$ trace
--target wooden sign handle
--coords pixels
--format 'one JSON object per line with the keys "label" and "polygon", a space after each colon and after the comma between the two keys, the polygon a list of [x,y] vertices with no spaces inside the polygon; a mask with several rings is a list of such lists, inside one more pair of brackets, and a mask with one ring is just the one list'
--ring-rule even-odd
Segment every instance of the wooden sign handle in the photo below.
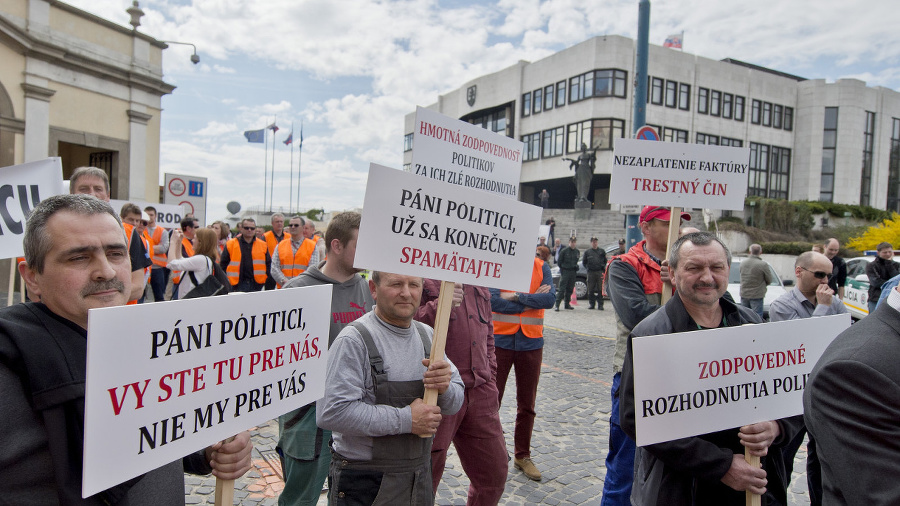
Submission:
{"label": "wooden sign handle", "polygon": [[[447,332],[449,323],[450,314],[452,309],[454,282],[442,281],[437,305],[431,351],[430,359],[430,363],[443,359],[445,354]],[[438,390],[426,387],[423,400],[425,404],[432,406],[437,406]],[[432,437],[430,436],[422,435],[422,437]]]}
{"label": "wooden sign handle", "polygon": [[[234,480],[225,480],[217,477],[214,498],[215,502],[215,506],[233,506],[234,486]],[[222,443],[231,443],[235,438],[235,436],[231,436]]]}
{"label": "wooden sign handle", "polygon": [[[761,506],[761,496],[753,493],[749,491],[746,491],[746,506]],[[747,463],[753,467],[758,468],[760,467],[760,457],[751,455],[748,449],[745,448],[745,459]]]}
{"label": "wooden sign handle", "polygon": [[[682,208],[680,207],[672,207],[670,211],[670,217],[667,244],[664,258],[661,260],[666,260],[674,242],[677,240],[680,228]],[[672,297],[672,286],[670,281],[666,281],[663,285],[663,290],[661,296],[662,304],[664,304]],[[675,217],[679,218],[676,221]]]}
{"label": "wooden sign handle", "polygon": [[13,257],[10,261],[10,267],[8,289],[7,297],[8,305],[9,306],[13,305],[14,301],[15,285],[16,276],[17,272],[17,259]]}

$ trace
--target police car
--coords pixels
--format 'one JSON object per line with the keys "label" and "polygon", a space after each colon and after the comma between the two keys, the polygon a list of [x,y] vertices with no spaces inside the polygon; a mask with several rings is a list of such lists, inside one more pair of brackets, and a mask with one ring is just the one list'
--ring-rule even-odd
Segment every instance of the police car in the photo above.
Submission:
{"label": "police car", "polygon": [[[858,320],[863,318],[868,315],[868,299],[869,281],[865,271],[867,265],[877,257],[877,251],[871,250],[866,250],[865,256],[853,258],[846,260],[847,266],[847,277],[846,284],[844,288],[844,297],[842,301],[854,320]],[[894,261],[896,262],[900,256],[900,251],[894,250]]]}

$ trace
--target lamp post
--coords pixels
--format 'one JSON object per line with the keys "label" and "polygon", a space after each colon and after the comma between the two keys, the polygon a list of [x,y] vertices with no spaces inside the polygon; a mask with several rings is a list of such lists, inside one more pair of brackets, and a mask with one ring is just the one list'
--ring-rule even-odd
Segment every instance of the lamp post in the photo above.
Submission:
{"label": "lamp post", "polygon": [[198,64],[200,62],[200,58],[197,53],[197,49],[195,45],[191,43],[182,42],[174,41],[159,41],[168,44],[174,44],[191,46],[194,51],[189,60],[194,64]]}

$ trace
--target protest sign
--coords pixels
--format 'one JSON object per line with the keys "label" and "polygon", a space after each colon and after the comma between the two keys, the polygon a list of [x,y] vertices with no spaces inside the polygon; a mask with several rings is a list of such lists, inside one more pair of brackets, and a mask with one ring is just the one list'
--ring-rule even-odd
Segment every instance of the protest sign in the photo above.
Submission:
{"label": "protest sign", "polygon": [[323,397],[328,348],[328,336],[332,286],[320,286],[90,310],[88,324],[83,491],[84,498],[158,467]]}
{"label": "protest sign", "polygon": [[186,214],[182,205],[174,205],[153,203],[137,200],[116,200],[112,199],[108,201],[118,215],[123,205],[130,202],[138,206],[142,211],[149,206],[154,207],[157,211],[157,225],[166,228],[175,228],[180,227],[180,223]]}
{"label": "protest sign", "polygon": [[514,199],[518,197],[522,159],[523,143],[517,140],[470,123],[449,117],[427,108],[417,107],[414,130],[414,146],[410,171],[414,174],[446,182],[467,189],[474,188]]}
{"label": "protest sign", "polygon": [[774,420],[803,413],[802,397],[808,375],[830,342],[850,325],[849,314],[843,314],[780,322],[633,338],[633,348],[636,442],[640,446],[723,430],[763,421]]}
{"label": "protest sign", "polygon": [[485,192],[474,192],[465,188],[371,163],[355,260],[355,267],[489,287],[528,292],[536,242],[535,232],[541,216],[541,208],[509,199],[500,198]]}
{"label": "protest sign", "polygon": [[37,204],[42,200],[51,196],[68,193],[62,184],[62,175],[61,158],[52,157],[44,160],[7,167],[0,169],[0,227],[0,258],[15,258],[24,254],[23,241],[26,219]]}
{"label": "protest sign", "polygon": [[609,203],[672,206],[670,207],[707,208],[725,210],[742,210],[747,191],[749,159],[749,148],[744,148],[664,142],[650,142],[634,139],[616,139],[609,196]]}

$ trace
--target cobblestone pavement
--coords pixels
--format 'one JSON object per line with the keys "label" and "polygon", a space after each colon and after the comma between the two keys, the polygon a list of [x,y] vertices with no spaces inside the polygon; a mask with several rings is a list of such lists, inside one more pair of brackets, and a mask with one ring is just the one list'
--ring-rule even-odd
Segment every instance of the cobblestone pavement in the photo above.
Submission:
{"label": "cobblestone pavement", "polygon": [[[615,325],[611,304],[607,303],[605,311],[589,310],[584,300],[572,311],[546,311],[544,359],[538,393],[532,457],[544,476],[541,482],[530,481],[510,464],[506,488],[500,505],[546,504],[551,505],[572,504],[599,505],[605,473],[604,465],[608,442],[609,390],[612,377]],[[235,482],[235,504],[274,505],[283,486],[280,464],[274,450],[277,439],[277,424],[273,421],[252,431],[254,443],[254,468],[243,478]],[[436,497],[436,505],[464,505],[469,483],[451,446],[446,469]],[[214,504],[214,478],[185,475],[186,504]],[[795,471],[789,491],[789,505],[808,506],[805,471],[805,444],[794,464]],[[501,416],[510,453],[513,447],[512,435],[515,413],[515,384],[511,374],[501,409]],[[323,493],[318,504],[325,505],[327,494]]]}

